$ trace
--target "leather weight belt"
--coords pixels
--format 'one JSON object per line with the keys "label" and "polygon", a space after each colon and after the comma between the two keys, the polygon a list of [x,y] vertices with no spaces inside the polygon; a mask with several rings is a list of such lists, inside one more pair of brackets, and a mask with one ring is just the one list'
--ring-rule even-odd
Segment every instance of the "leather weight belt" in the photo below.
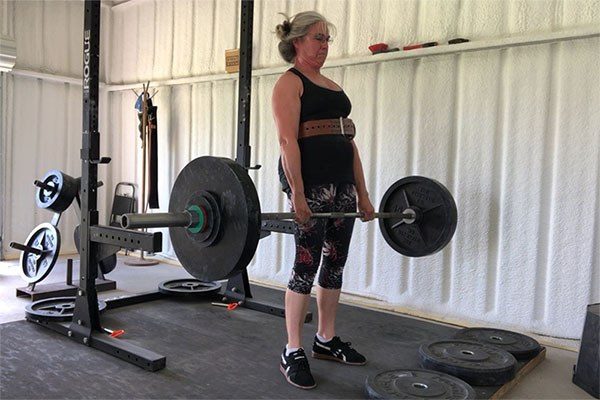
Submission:
{"label": "leather weight belt", "polygon": [[355,126],[352,120],[348,118],[340,118],[338,119],[326,119],[307,121],[300,124],[298,135],[298,139],[321,135],[342,134],[351,141],[355,135]]}

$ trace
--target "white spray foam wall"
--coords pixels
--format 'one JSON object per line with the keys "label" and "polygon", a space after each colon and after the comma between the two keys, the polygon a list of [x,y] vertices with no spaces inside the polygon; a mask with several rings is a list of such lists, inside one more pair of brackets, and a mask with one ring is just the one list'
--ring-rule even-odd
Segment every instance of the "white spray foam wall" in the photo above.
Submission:
{"label": "white spray foam wall", "polygon": [[[599,118],[594,106],[600,99],[598,39],[587,40],[327,69],[323,72],[343,86],[353,102],[352,116],[358,127],[357,139],[372,199],[377,204],[387,187],[403,175],[420,174],[442,181],[453,192],[459,207],[459,225],[454,239],[442,253],[420,259],[409,259],[396,254],[386,244],[375,225],[356,224],[343,290],[383,301],[435,317],[491,324],[563,337],[579,337],[586,303],[598,301],[598,226]],[[255,68],[281,65],[272,32],[281,19],[277,10],[290,14],[315,7],[335,23],[339,31],[330,52],[330,59],[367,54],[367,45],[380,41],[397,44],[464,36],[473,40],[560,29],[599,22],[598,1],[565,2],[443,1],[299,1],[288,2],[264,1],[255,4],[253,63]],[[155,40],[154,54],[141,54],[146,63],[113,66],[111,78],[124,83],[152,77],[158,79],[218,72],[224,70],[224,50],[236,47],[238,9],[235,1],[180,2],[170,6],[141,0],[113,8],[113,18],[134,21],[134,15],[153,14],[158,27],[146,33]],[[199,155],[235,156],[236,83],[214,82],[160,89],[156,97],[159,104],[159,131],[169,146],[160,159],[169,171],[162,174],[170,186],[184,163]],[[257,187],[263,211],[287,211],[286,198],[280,190],[276,172],[278,148],[269,100],[276,76],[262,76],[253,79],[251,138],[253,164],[262,164],[262,169],[250,173]],[[293,259],[293,238],[274,234],[261,242],[248,273],[255,279],[286,284]],[[140,46],[140,42],[120,42],[112,51],[125,54]],[[198,41],[198,32],[208,25],[221,28]],[[134,100],[130,94],[114,93],[112,97]],[[162,34],[171,32],[173,46]]]}
{"label": "white spray foam wall", "polygon": [[[374,224],[356,226],[343,290],[375,298],[430,316],[483,323],[563,337],[579,337],[586,303],[599,301],[599,222],[600,196],[599,111],[600,91],[598,38],[552,44],[325,69],[324,73],[342,85],[353,102],[352,116],[358,126],[358,142],[373,202],[377,204],[387,187],[403,175],[421,174],[440,180],[452,191],[459,208],[459,223],[455,237],[443,252],[421,259],[408,259],[393,252],[385,243]],[[281,65],[272,31],[281,18],[276,12],[292,13],[315,8],[337,25],[338,34],[330,51],[330,59],[368,54],[367,45],[382,41],[393,46],[463,36],[473,40],[555,30],[600,23],[600,1],[352,1],[264,1],[255,1],[253,63],[255,68]],[[103,31],[112,56],[101,61],[112,84],[220,73],[224,70],[224,50],[238,46],[239,7],[237,0],[175,1],[132,0],[112,8],[108,17],[110,32]],[[236,81],[219,81],[160,88],[154,100],[159,109],[159,187],[162,210],[167,210],[170,189],[179,170],[194,157],[206,154],[235,157]],[[252,161],[264,168],[250,173],[258,189],[263,211],[287,210],[276,176],[278,149],[269,98],[277,76],[253,78],[251,131]],[[141,163],[133,94],[127,91],[108,94],[107,142],[104,148],[114,160],[109,167],[108,188],[123,180],[140,181]],[[285,284],[289,275],[294,249],[292,237],[276,234],[262,241],[248,272],[253,278]],[[19,56],[18,65],[53,69],[64,74],[78,74],[78,61],[65,62],[29,49]],[[17,138],[33,123],[45,125],[48,112],[38,113],[42,121],[27,121],[25,112],[14,112]],[[32,5],[36,19],[53,13],[45,7],[42,11]],[[34,101],[39,101],[40,89],[33,87]],[[14,101],[24,109],[30,99]],[[165,238],[165,254],[174,254]]]}
{"label": "white spray foam wall", "polygon": [[[8,247],[10,241],[23,242],[29,233],[38,223],[51,221],[52,213],[36,207],[34,180],[41,179],[48,170],[59,170],[75,177],[80,176],[81,170],[80,154],[82,126],[82,89],[80,84],[63,83],[6,72],[2,82],[2,143],[6,169],[3,173],[3,255],[7,258],[17,257],[19,252]],[[14,39],[17,49],[15,69],[66,77],[81,77],[83,54],[83,1],[36,1],[4,1],[1,6],[2,35]],[[62,240],[61,253],[74,254],[73,232],[78,218],[73,205],[61,218],[59,228]],[[112,200],[114,183],[108,180],[108,171],[100,166],[99,177],[106,185],[99,190],[100,221],[104,221]],[[109,30],[111,13],[110,8],[102,6],[102,26],[100,80],[105,81],[104,66],[108,61],[107,37]],[[108,105],[108,96],[101,90],[99,109],[99,129],[103,134],[101,138],[102,150],[106,149],[111,135],[105,131]]]}
{"label": "white spray foam wall", "polygon": [[[51,222],[54,213],[37,207],[35,199],[37,189],[33,184],[34,180],[43,178],[45,174],[51,170],[58,170],[75,178],[81,176],[81,161],[79,156],[81,147],[82,117],[81,109],[82,101],[81,86],[46,81],[17,76],[7,75],[2,100],[7,102],[5,115],[11,116],[5,121],[3,138],[6,148],[6,167],[4,186],[5,192],[3,239],[2,243],[4,256],[8,258],[18,257],[19,252],[8,247],[10,241],[24,242],[30,231],[41,222]],[[59,226],[61,237],[61,253],[72,254],[76,251],[73,239],[73,232],[80,218],[75,200],[67,211],[62,213]],[[105,185],[98,190],[98,206],[101,224],[105,222],[112,203],[114,184],[106,169],[100,167],[98,177]],[[107,95],[102,95],[101,100],[99,126],[100,132],[105,132]],[[106,150],[111,139],[109,134],[101,135],[101,147]]]}

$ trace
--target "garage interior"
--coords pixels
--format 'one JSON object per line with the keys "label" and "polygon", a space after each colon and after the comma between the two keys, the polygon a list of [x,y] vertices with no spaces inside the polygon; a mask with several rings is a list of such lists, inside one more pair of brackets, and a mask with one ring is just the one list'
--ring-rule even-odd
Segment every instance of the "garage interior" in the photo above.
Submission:
{"label": "garage interior", "polygon": [[[0,166],[0,288],[0,398],[398,398],[403,396],[449,398],[598,398],[598,305],[600,297],[600,112],[600,3],[596,0],[251,0],[4,1],[0,6]],[[352,101],[353,142],[360,151],[366,186],[378,216],[370,223],[356,218],[344,274],[336,330],[368,357],[364,367],[308,358],[318,386],[308,392],[289,385],[278,364],[286,339],[286,290],[297,255],[297,228],[278,175],[280,145],[271,102],[276,82],[291,67],[280,58],[275,28],[285,17],[313,9],[334,24],[322,75],[339,84]],[[320,328],[317,287],[313,287],[302,335],[305,351]],[[506,344],[515,338],[531,347],[525,356]],[[489,333],[487,343],[463,337],[474,329]],[[492,353],[504,359],[494,368],[483,369]],[[461,339],[457,364],[445,359]],[[433,346],[443,346],[444,357],[435,356]]]}

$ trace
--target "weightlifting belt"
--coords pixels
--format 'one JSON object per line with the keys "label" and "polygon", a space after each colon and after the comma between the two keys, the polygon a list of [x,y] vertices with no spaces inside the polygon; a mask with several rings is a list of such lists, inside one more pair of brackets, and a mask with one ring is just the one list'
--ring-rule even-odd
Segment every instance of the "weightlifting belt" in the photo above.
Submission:
{"label": "weightlifting belt", "polygon": [[306,121],[306,122],[300,124],[298,135],[298,139],[321,135],[342,134],[351,141],[355,135],[355,126],[352,120],[348,118],[340,118],[338,119],[326,119]]}

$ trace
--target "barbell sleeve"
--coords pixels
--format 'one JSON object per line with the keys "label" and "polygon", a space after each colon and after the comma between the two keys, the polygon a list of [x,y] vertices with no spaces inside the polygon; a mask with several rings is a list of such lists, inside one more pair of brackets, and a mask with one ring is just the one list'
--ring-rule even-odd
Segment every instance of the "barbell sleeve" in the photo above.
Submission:
{"label": "barbell sleeve", "polygon": [[198,218],[193,217],[192,213],[186,210],[182,212],[164,213],[132,214],[123,214],[121,218],[121,226],[126,229],[149,228],[174,227],[189,227],[198,223]]}
{"label": "barbell sleeve", "polygon": [[[343,218],[362,218],[364,215],[358,212],[349,213],[337,212],[332,212],[328,213],[313,213],[311,217],[314,218],[330,218],[334,219]],[[262,213],[261,216],[262,220],[290,220],[295,218],[295,213],[291,212],[283,212],[279,213]],[[382,212],[380,213],[374,213],[374,218],[391,218],[414,219],[416,215],[400,212]]]}

